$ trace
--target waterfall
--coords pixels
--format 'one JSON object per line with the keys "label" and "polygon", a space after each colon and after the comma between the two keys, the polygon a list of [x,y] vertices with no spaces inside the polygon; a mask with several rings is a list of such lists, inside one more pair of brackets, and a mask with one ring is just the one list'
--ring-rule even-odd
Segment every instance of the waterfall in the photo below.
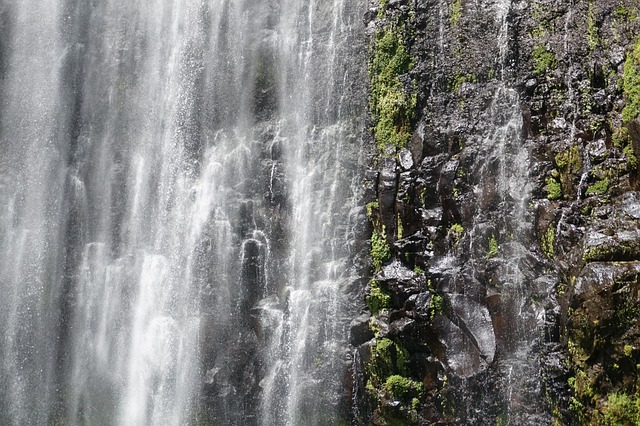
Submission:
{"label": "waterfall", "polygon": [[360,276],[353,260],[365,226],[361,198],[364,157],[366,54],[361,2],[301,0],[164,0],[132,1],[27,0],[0,2],[0,251],[0,353],[1,357],[0,424],[119,424],[126,425],[239,424],[336,425],[350,411],[350,401],[340,390],[350,378],[347,327],[358,296],[351,286]]}

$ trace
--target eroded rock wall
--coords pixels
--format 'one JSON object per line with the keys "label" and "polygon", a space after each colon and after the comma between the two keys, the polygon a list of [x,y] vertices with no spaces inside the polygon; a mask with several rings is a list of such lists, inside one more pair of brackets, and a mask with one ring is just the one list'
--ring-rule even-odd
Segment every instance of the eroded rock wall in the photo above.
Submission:
{"label": "eroded rock wall", "polygon": [[640,146],[640,17],[640,6],[634,1],[559,1],[373,0],[365,17],[372,45],[370,64],[373,153],[367,210],[372,228],[371,277],[365,296],[369,310],[352,323],[352,344],[357,347],[355,377],[356,422],[367,424],[637,424],[640,420],[637,374],[640,357],[638,288],[640,265],[640,199],[637,158]]}

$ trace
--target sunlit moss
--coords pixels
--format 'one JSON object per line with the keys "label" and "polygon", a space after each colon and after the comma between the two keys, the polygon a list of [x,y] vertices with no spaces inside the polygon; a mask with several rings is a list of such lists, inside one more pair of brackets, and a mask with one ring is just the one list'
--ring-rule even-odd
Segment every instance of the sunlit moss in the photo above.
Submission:
{"label": "sunlit moss", "polygon": [[552,52],[547,50],[543,45],[539,44],[535,44],[532,51],[531,56],[534,66],[533,70],[536,75],[542,75],[548,72],[553,70],[557,65],[555,54]]}
{"label": "sunlit moss", "polygon": [[631,53],[627,56],[624,67],[624,90],[625,106],[622,112],[623,121],[627,123],[630,122],[640,115],[640,38],[638,38]]}
{"label": "sunlit moss", "polygon": [[605,178],[605,179],[600,180],[591,185],[587,187],[586,195],[602,195],[606,193],[609,187],[609,180]]}
{"label": "sunlit moss", "polygon": [[410,93],[413,87],[406,87],[400,77],[409,73],[413,66],[413,61],[406,48],[403,39],[406,32],[405,27],[401,25],[388,24],[376,32],[369,68],[370,86],[370,109],[374,126],[373,131],[376,144],[383,151],[386,146],[405,147],[410,140],[413,115],[416,104],[416,93]]}
{"label": "sunlit moss", "polygon": [[546,182],[545,190],[546,190],[548,199],[551,200],[559,199],[562,195],[562,191],[561,186],[559,182],[552,178],[547,178],[545,182]]}
{"label": "sunlit moss", "polygon": [[421,398],[423,391],[423,384],[406,377],[399,375],[392,375],[387,378],[384,386],[387,391],[395,398],[407,399],[412,398]]}
{"label": "sunlit moss", "polygon": [[391,251],[389,245],[386,240],[384,233],[384,225],[381,232],[377,230],[379,229],[374,229],[372,234],[371,241],[371,257],[373,266],[375,270],[380,270],[384,262],[388,260],[391,256]]}
{"label": "sunlit moss", "polygon": [[452,26],[456,26],[459,24],[462,13],[462,0],[454,0],[449,6],[449,21]]}
{"label": "sunlit moss", "polygon": [[499,248],[497,240],[495,236],[496,235],[492,235],[489,241],[489,248],[487,254],[487,258],[491,258],[496,256],[498,253]]}
{"label": "sunlit moss", "polygon": [[555,236],[555,230],[552,223],[547,228],[547,229],[541,240],[541,246],[542,250],[548,258],[553,259],[555,256],[554,244]]}
{"label": "sunlit moss", "polygon": [[376,315],[381,310],[389,308],[391,305],[391,297],[389,293],[385,290],[381,288],[379,282],[373,279],[368,283],[370,288],[369,293],[366,297],[366,301],[370,311],[372,315]]}

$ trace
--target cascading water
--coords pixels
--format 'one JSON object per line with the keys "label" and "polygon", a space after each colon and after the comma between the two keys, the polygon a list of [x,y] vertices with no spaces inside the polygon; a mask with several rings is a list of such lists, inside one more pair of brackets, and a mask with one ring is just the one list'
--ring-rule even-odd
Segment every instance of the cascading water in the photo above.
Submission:
{"label": "cascading water", "polygon": [[47,1],[0,2],[1,55],[0,220],[1,357],[0,424],[35,424],[335,424],[350,402],[340,400],[342,382],[348,380],[346,331],[353,302],[347,290],[358,275],[350,260],[364,220],[360,203],[365,55],[361,5],[346,1],[162,0],[139,2],[57,0]]}
{"label": "cascading water", "polygon": [[[522,134],[523,120],[518,94],[509,84],[511,65],[509,61],[510,50],[509,15],[513,6],[511,0],[492,2],[498,41],[496,66],[498,73],[490,105],[483,113],[485,129],[473,143],[471,158],[463,151],[460,162],[469,164],[475,204],[472,214],[472,226],[460,244],[464,244],[464,262],[459,282],[447,288],[457,324],[446,322],[448,357],[452,369],[463,378],[460,396],[464,401],[461,408],[466,411],[462,416],[470,424],[485,424],[483,407],[493,406],[499,414],[498,420],[504,424],[523,424],[535,417],[544,425],[547,421],[542,396],[536,347],[543,333],[544,307],[536,300],[542,300],[548,289],[538,289],[530,262],[533,255],[525,245],[533,236],[533,218],[530,206],[532,186],[530,176],[530,153]],[[536,412],[526,412],[531,406],[538,407]]]}

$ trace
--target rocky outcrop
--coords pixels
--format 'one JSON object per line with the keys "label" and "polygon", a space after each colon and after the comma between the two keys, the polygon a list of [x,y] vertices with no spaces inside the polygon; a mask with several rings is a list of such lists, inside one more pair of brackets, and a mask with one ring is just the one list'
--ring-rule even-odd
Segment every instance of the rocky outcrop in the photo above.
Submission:
{"label": "rocky outcrop", "polygon": [[[352,327],[352,340],[362,361],[355,372],[362,385],[356,395],[356,423],[373,424],[636,424],[640,421],[638,371],[638,265],[640,261],[640,214],[637,156],[640,151],[640,43],[635,39],[640,29],[640,8],[634,1],[488,1],[484,2],[419,0],[413,1],[373,1],[365,18],[372,42],[371,83],[373,136],[377,149],[372,165],[368,211],[372,228],[372,277],[366,295],[370,317],[362,316]],[[394,93],[400,115],[384,123],[382,95]],[[393,65],[405,52],[412,58],[408,67],[385,67],[380,61]],[[393,91],[379,88],[380,71]],[[395,41],[390,55],[380,43]],[[397,376],[403,378],[404,388],[393,387]],[[409,117],[411,138],[403,138]]]}

